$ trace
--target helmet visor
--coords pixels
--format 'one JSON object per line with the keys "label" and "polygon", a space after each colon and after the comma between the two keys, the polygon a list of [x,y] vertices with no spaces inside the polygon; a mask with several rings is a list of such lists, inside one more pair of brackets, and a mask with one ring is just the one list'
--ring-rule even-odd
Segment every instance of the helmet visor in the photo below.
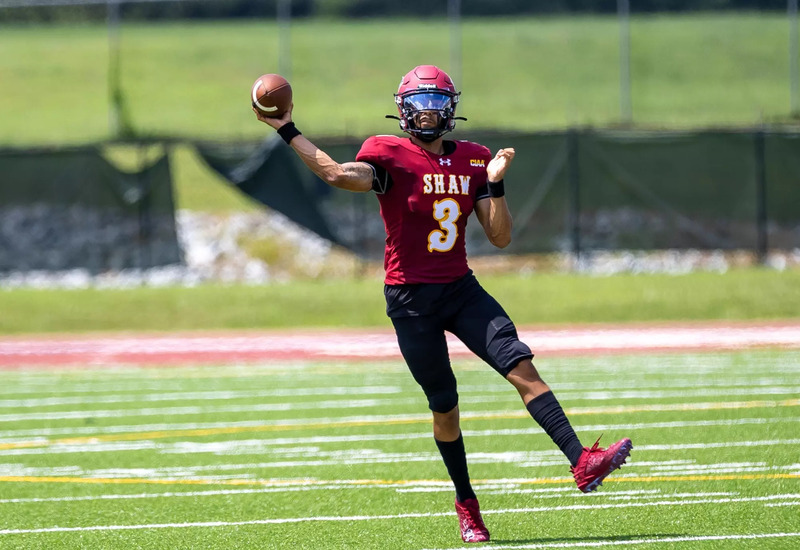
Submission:
{"label": "helmet visor", "polygon": [[404,96],[402,102],[403,109],[422,111],[443,111],[453,108],[453,100],[452,96],[446,94],[435,92],[421,92]]}

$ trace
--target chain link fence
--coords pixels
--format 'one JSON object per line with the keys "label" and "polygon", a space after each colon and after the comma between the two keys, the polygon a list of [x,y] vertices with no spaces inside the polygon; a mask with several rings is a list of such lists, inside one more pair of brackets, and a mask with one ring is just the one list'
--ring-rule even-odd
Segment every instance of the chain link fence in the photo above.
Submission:
{"label": "chain link fence", "polygon": [[[503,254],[566,252],[576,255],[595,250],[664,250],[669,249],[750,250],[763,259],[770,248],[786,250],[800,248],[800,134],[758,130],[687,132],[681,133],[622,131],[571,130],[553,133],[468,135],[493,150],[512,145],[518,153],[506,179],[508,200],[514,219],[514,238]],[[199,150],[208,163],[242,191],[320,235],[368,258],[381,257],[385,235],[374,194],[356,194],[331,188],[314,176],[279,138],[275,137],[248,149],[206,145]],[[318,140],[318,145],[341,163],[353,159],[361,144],[359,140]],[[501,253],[487,242],[478,223],[468,226],[468,247],[473,255]]]}
{"label": "chain link fence", "polygon": [[[515,223],[513,244],[501,252],[491,248],[473,221],[467,236],[472,255],[564,252],[577,257],[597,250],[748,250],[761,259],[771,250],[800,249],[800,173],[797,129],[798,95],[797,0],[530,2],[511,0],[450,0],[441,3],[338,0],[0,0],[0,68],[5,94],[0,110],[0,271],[85,267],[94,272],[180,263],[182,259],[175,228],[170,154],[133,172],[120,171],[102,157],[103,143],[192,143],[212,171],[222,174],[235,188],[318,235],[372,260],[382,256],[384,235],[375,196],[334,190],[315,178],[282,143],[271,137],[262,141],[265,129],[254,121],[247,102],[247,88],[260,72],[278,71],[292,76],[302,130],[339,161],[352,160],[366,134],[397,130],[396,126],[377,125],[393,106],[391,93],[398,77],[421,57],[445,67],[465,90],[460,110],[471,122],[459,126],[454,138],[478,141],[493,149],[513,145],[518,154],[506,182]],[[315,16],[354,20],[373,41],[343,51],[331,40],[322,56],[312,40],[326,28],[315,24]],[[704,118],[707,105],[746,95],[742,129],[723,129],[734,107],[714,118]],[[664,84],[692,76],[691,69],[703,73],[686,86],[684,103],[669,103]],[[674,111],[690,111],[699,126],[722,128],[695,130],[671,124]],[[377,131],[350,118],[355,110],[374,113]],[[215,71],[200,78],[191,69],[210,57]],[[748,40],[748,33],[760,33],[757,48],[728,51]],[[494,33],[489,41],[480,32],[499,20],[508,33]],[[679,15],[664,28],[650,13]],[[509,56],[521,71],[490,62]],[[551,67],[547,58],[565,52],[563,66]],[[702,64],[705,58],[730,60],[715,67]],[[326,56],[346,55],[346,61],[332,63]],[[83,66],[60,62],[64,59],[89,61]],[[683,49],[684,40],[703,51]],[[492,50],[514,44],[515,51]]]}

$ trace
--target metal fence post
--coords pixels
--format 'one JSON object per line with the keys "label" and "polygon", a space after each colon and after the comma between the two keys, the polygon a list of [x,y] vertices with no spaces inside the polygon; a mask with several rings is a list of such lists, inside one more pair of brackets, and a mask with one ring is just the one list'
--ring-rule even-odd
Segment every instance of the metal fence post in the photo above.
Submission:
{"label": "metal fence post", "polygon": [[789,58],[790,80],[790,112],[791,116],[800,116],[800,106],[798,106],[798,92],[800,76],[798,74],[798,0],[788,0],[787,9],[787,15],[789,22]]}
{"label": "metal fence post", "polygon": [[622,122],[626,124],[632,123],[632,118],[630,64],[630,4],[629,0],[618,0],[617,4],[618,10],[619,33],[620,79],[620,111]]}
{"label": "metal fence post", "polygon": [[574,128],[569,130],[567,134],[568,146],[568,155],[567,162],[569,193],[569,210],[568,214],[570,237],[571,250],[576,264],[580,261],[581,249],[580,218],[580,180],[579,157],[579,132]]}
{"label": "metal fence post", "polygon": [[450,74],[453,78],[457,88],[463,86],[462,75],[462,54],[461,31],[461,0],[448,0],[448,17],[450,24]]}
{"label": "metal fence post", "polygon": [[121,122],[122,114],[122,92],[120,80],[120,39],[119,35],[120,19],[120,0],[109,0],[107,4],[108,56],[108,70],[107,74],[109,107],[109,133],[112,139],[120,137],[122,126]]}
{"label": "metal fence post", "polygon": [[136,142],[138,159],[137,166],[136,181],[139,195],[138,206],[140,266],[138,267],[143,271],[153,266],[152,235],[153,231],[152,222],[152,183],[150,180],[153,174],[149,172],[145,174],[147,162],[147,144],[140,140]]}
{"label": "metal fence post", "polygon": [[276,7],[277,11],[276,16],[279,30],[278,33],[278,72],[287,79],[291,81],[291,69],[292,65],[291,54],[291,21],[292,17],[291,12],[292,4],[292,0],[279,0]]}
{"label": "metal fence post", "polygon": [[759,263],[764,263],[768,252],[768,239],[767,228],[768,222],[767,203],[765,149],[765,133],[763,129],[756,130],[754,138],[754,157],[756,192],[756,219],[757,237],[756,252]]}

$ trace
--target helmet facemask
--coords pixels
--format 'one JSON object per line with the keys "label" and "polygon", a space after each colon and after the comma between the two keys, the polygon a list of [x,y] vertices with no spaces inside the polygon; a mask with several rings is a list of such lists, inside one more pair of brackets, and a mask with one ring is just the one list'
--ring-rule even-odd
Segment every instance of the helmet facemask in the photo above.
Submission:
{"label": "helmet facemask", "polygon": [[[455,111],[460,93],[455,93],[439,89],[421,89],[394,95],[400,116],[400,128],[404,131],[427,143],[433,142],[444,134],[454,129],[455,125]],[[418,117],[424,112],[435,113],[438,117],[438,123],[434,126],[419,125]]]}

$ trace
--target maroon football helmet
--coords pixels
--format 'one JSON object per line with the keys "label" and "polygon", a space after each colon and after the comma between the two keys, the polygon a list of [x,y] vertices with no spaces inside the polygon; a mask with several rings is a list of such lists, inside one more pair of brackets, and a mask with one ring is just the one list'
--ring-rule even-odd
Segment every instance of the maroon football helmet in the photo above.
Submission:
{"label": "maroon football helmet", "polygon": [[[460,95],[449,75],[434,65],[422,65],[415,68],[402,77],[395,99],[399,111],[400,129],[426,142],[431,142],[455,128],[455,111]],[[417,114],[422,111],[429,111],[436,112],[439,116],[439,124],[435,127],[421,129],[416,122]]]}

